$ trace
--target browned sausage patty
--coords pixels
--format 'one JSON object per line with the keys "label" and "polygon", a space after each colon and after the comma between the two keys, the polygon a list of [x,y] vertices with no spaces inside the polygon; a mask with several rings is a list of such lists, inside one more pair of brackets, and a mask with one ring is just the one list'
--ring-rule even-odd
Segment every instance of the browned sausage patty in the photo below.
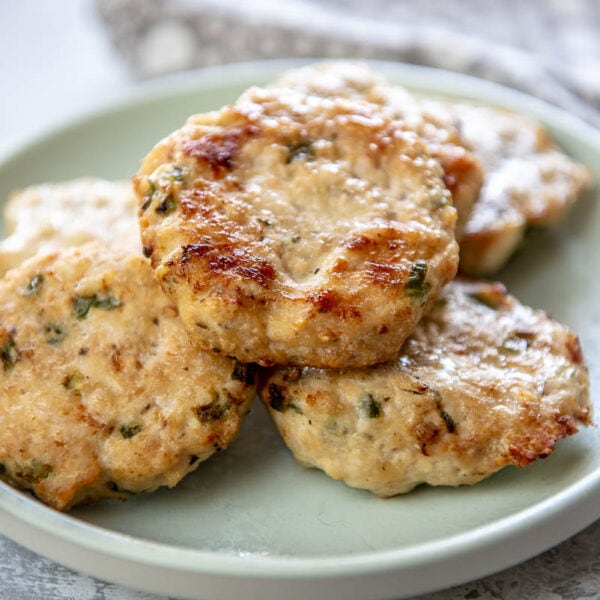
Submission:
{"label": "browned sausage patty", "polygon": [[194,341],[208,349],[217,349],[244,362],[332,367],[367,365],[391,359],[457,269],[457,248],[454,238],[455,212],[439,166],[413,132],[367,103],[310,96],[294,90],[252,88],[234,104],[214,113],[191,117],[186,125],[158,144],[146,158],[136,179],[143,242],[160,284],[177,305],[184,324]]}
{"label": "browned sausage patty", "polygon": [[434,309],[419,324],[395,361],[372,368],[335,370],[275,368],[261,384],[260,393],[284,439],[301,465],[318,467],[334,478],[384,497],[405,492],[419,484],[454,485],[475,483],[508,465],[524,466],[553,452],[556,442],[591,421],[588,375],[576,335],[541,312],[521,305],[499,284],[452,281]]}

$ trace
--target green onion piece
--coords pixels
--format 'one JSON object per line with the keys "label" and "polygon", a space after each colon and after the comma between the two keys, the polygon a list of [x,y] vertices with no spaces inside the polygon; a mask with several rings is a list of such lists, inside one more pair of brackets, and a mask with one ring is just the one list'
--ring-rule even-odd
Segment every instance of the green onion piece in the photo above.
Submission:
{"label": "green onion piece", "polygon": [[45,326],[44,330],[46,334],[46,342],[51,345],[55,345],[60,343],[67,337],[67,333],[62,326],[55,323],[51,323]]}
{"label": "green onion piece", "polygon": [[362,416],[369,418],[378,418],[382,415],[382,411],[381,404],[374,399],[373,395],[369,393],[361,400],[360,407],[360,412]]}
{"label": "green onion piece", "polygon": [[45,479],[52,473],[54,469],[53,466],[35,459],[29,465],[18,468],[15,474],[17,478],[21,479],[31,484],[36,484]]}
{"label": "green onion piece", "polygon": [[62,385],[67,389],[72,390],[77,389],[82,386],[85,379],[83,375],[80,371],[77,370],[72,373],[66,376],[63,380]]}
{"label": "green onion piece", "polygon": [[177,206],[177,201],[171,194],[167,194],[155,208],[155,212],[164,216],[165,216],[171,213],[175,210]]}
{"label": "green onion piece", "polygon": [[279,412],[284,412],[286,408],[285,397],[280,387],[273,383],[269,385],[268,390],[269,403],[271,408]]}
{"label": "green onion piece", "polygon": [[154,195],[157,189],[153,183],[149,183],[148,191],[146,193],[141,204],[140,208],[142,212],[146,211],[153,201]]}
{"label": "green onion piece", "polygon": [[122,425],[119,430],[124,439],[129,439],[133,437],[142,431],[142,425]]}
{"label": "green onion piece", "polygon": [[72,301],[75,314],[77,318],[81,320],[86,318],[91,308],[96,308],[104,310],[112,310],[122,305],[119,300],[113,296],[109,295],[104,297],[98,297],[96,294],[88,296],[75,296]]}
{"label": "green onion piece", "polygon": [[20,353],[15,343],[14,339],[11,335],[0,347],[0,359],[3,364],[4,372],[9,373],[13,369],[15,365],[20,359]]}
{"label": "green onion piece", "polygon": [[508,336],[498,348],[499,352],[506,354],[519,354],[527,349],[534,336],[528,332],[524,334],[520,334],[520,332],[516,332],[515,334]]}
{"label": "green onion piece", "polygon": [[418,298],[423,297],[426,291],[426,278],[428,270],[428,263],[420,261],[412,264],[407,281],[406,288],[408,295]]}
{"label": "green onion piece", "polygon": [[449,433],[454,433],[456,429],[456,425],[452,417],[444,410],[440,410],[440,414],[445,423],[447,429]]}
{"label": "green onion piece", "polygon": [[119,300],[113,296],[110,295],[102,298],[98,298],[94,301],[92,306],[99,309],[106,310],[112,310],[118,308],[121,304]]}
{"label": "green onion piece", "polygon": [[76,315],[79,320],[86,318],[88,313],[92,306],[97,296],[75,296],[73,300],[73,308]]}
{"label": "green onion piece", "polygon": [[193,411],[201,423],[210,423],[222,419],[226,412],[227,408],[213,399],[213,402],[207,405],[201,405],[194,407]]}
{"label": "green onion piece", "polygon": [[172,181],[183,182],[184,178],[184,168],[179,165],[174,165],[165,175],[166,179]]}

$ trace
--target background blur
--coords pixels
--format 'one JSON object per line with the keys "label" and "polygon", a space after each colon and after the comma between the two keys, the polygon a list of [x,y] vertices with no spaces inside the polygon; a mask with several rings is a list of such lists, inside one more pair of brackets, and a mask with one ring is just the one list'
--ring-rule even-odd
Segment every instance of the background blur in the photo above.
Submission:
{"label": "background blur", "polygon": [[[41,132],[127,93],[140,81],[170,72],[235,61],[300,56],[377,58],[403,61],[457,70],[510,85],[558,105],[600,127],[600,0],[119,0],[0,0],[0,154]],[[570,540],[536,558],[507,571],[449,591],[427,596],[429,600],[480,599],[502,598],[506,600],[580,598],[600,598],[598,558],[599,522]],[[0,535],[0,599],[150,600],[151,596],[83,577],[32,554]]]}
{"label": "background blur", "polygon": [[435,66],[466,72],[516,87],[562,106],[595,124],[600,126],[600,0],[368,0],[82,0],[0,0],[0,148],[77,113],[101,104],[143,79],[170,72],[226,62],[298,56],[381,58]]}

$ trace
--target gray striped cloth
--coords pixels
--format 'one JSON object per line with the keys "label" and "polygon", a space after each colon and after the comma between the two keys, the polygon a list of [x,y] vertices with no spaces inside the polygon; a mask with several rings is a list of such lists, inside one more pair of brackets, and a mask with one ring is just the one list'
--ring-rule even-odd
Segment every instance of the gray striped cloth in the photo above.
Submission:
{"label": "gray striped cloth", "polygon": [[385,59],[438,67],[468,73],[505,84],[554,103],[600,127],[600,0],[333,0],[96,0],[96,6],[114,42],[135,74],[143,78],[210,65],[265,58],[310,57],[344,57]]}

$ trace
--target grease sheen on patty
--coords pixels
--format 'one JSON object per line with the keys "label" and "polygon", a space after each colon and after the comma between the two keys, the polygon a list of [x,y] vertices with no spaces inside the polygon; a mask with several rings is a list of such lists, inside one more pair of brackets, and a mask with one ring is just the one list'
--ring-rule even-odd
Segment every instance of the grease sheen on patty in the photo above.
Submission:
{"label": "grease sheen on patty", "polygon": [[140,203],[140,222],[145,254],[150,256],[160,285],[177,304],[184,324],[194,341],[206,348],[219,350],[244,362],[332,367],[367,365],[391,359],[456,270],[458,258],[454,234],[456,215],[441,169],[414,132],[368,103],[312,96],[293,90],[251,88],[234,104],[214,113],[192,116],[186,125],[158,144],[145,159],[135,183]]}

